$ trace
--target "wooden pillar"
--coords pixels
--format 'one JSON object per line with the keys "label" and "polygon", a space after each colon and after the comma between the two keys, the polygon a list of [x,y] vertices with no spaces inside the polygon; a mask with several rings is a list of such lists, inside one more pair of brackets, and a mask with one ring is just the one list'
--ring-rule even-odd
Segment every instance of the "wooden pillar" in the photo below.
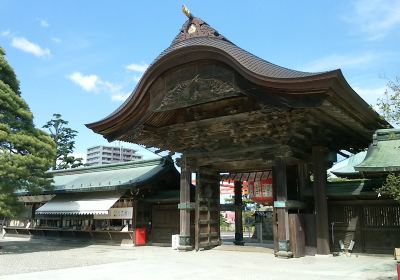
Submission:
{"label": "wooden pillar", "polygon": [[[133,207],[132,216],[132,232],[133,230],[132,239],[134,245],[136,241],[135,239],[136,233],[137,220],[137,216],[138,206],[137,208],[138,202],[135,197],[132,196],[132,209]],[[94,220],[93,221],[94,223]]]}
{"label": "wooden pillar", "polygon": [[304,199],[304,192],[310,182],[309,181],[308,167],[307,163],[303,162],[299,162],[297,166],[298,176],[298,194],[297,199],[303,201]]}
{"label": "wooden pillar", "polygon": [[326,158],[327,152],[326,148],[318,146],[314,146],[312,149],[313,176],[314,198],[315,207],[316,225],[317,247],[317,254],[326,255],[330,253],[329,242],[328,215],[327,205],[326,190],[327,172],[326,163]]}
{"label": "wooden pillar", "polygon": [[196,250],[212,248],[221,244],[220,233],[220,198],[219,177],[219,173],[215,170],[205,167],[199,167],[197,174],[196,196],[195,211],[195,248]]}
{"label": "wooden pillar", "polygon": [[243,246],[244,245],[243,232],[242,209],[243,209],[242,192],[242,185],[241,181],[235,181],[234,184],[234,192],[235,200],[234,198],[235,210],[235,237],[234,244]]}
{"label": "wooden pillar", "polygon": [[191,233],[190,212],[193,208],[193,207],[190,201],[191,172],[187,166],[186,161],[186,157],[182,156],[181,163],[180,189],[180,204],[177,206],[180,210],[180,227],[179,244],[178,249],[183,251],[192,250],[193,248],[191,238],[192,240]]}
{"label": "wooden pillar", "polygon": [[273,180],[275,180],[276,192],[276,200],[274,203],[274,209],[276,212],[277,232],[276,230],[278,245],[276,255],[280,257],[291,257],[293,252],[290,252],[289,235],[289,224],[288,209],[286,208],[287,196],[287,190],[286,163],[284,158],[279,158],[279,157],[275,159],[275,164],[273,170]]}

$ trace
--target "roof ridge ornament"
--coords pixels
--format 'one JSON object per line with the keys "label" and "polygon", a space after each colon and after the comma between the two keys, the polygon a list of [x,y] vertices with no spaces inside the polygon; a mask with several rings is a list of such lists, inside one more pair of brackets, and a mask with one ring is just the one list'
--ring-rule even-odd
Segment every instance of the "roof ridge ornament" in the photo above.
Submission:
{"label": "roof ridge ornament", "polygon": [[197,17],[194,17],[186,5],[182,5],[182,11],[188,19],[183,25],[180,31],[173,41],[171,45],[175,44],[188,39],[196,37],[208,37],[220,39],[227,42],[232,43],[223,36],[217,31],[201,19]]}
{"label": "roof ridge ornament", "polygon": [[194,18],[193,17],[193,16],[190,11],[187,7],[187,6],[183,4],[182,7],[182,12],[190,19]]}

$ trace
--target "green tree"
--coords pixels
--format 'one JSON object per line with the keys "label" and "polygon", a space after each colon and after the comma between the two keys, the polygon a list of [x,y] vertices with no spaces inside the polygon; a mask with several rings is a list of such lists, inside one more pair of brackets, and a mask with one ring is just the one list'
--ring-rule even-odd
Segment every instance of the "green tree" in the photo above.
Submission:
{"label": "green tree", "polygon": [[386,120],[396,125],[400,126],[400,77],[396,77],[396,79],[388,82],[387,89],[385,92],[384,97],[378,100],[378,106]]}
{"label": "green tree", "polygon": [[224,229],[222,230],[227,230],[229,228],[229,224],[226,219],[222,213],[220,213],[220,227]]}
{"label": "green tree", "polygon": [[27,104],[20,95],[19,83],[13,70],[5,59],[5,52],[0,47],[0,217],[10,217],[15,215],[21,209],[15,194],[16,191],[24,191],[37,192],[44,188],[49,188],[51,184],[51,176],[45,172],[51,167],[52,162],[51,160],[55,154],[55,145],[51,137],[41,130],[34,127],[32,114]]}
{"label": "green tree", "polygon": [[[393,124],[400,126],[400,77],[396,77],[396,79],[388,82],[388,88],[385,92],[384,97],[378,100],[378,104],[379,108],[383,114],[386,119]],[[383,186],[376,191],[388,195],[400,203],[400,174],[389,174]]]}
{"label": "green tree", "polygon": [[74,140],[77,135],[77,131],[72,129],[67,126],[69,122],[62,119],[62,116],[59,114],[53,114],[53,118],[49,121],[42,127],[48,129],[56,145],[56,155],[53,161],[53,169],[61,169],[74,168],[83,165],[82,158],[76,158],[70,154],[74,153],[75,144],[75,140]]}
{"label": "green tree", "polygon": [[385,182],[382,187],[377,190],[380,193],[385,194],[390,196],[395,200],[400,203],[400,176],[398,175],[393,174],[389,174],[387,177]]}

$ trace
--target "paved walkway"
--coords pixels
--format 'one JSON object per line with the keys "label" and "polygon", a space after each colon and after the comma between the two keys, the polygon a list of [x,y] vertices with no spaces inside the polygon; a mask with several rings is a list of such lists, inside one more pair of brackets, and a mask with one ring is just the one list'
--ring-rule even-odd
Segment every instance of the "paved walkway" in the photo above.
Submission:
{"label": "paved walkway", "polygon": [[0,255],[0,279],[20,279],[26,280],[35,279],[46,280],[83,279],[87,280],[98,279],[171,279],[177,280],[200,279],[311,279],[396,279],[395,261],[389,256],[373,256],[307,257],[296,259],[277,259],[265,248],[251,250],[247,247],[237,250],[232,246],[222,246],[217,249],[198,252],[178,252],[166,247],[124,247],[108,245],[94,245],[77,242],[61,242],[7,238],[0,241],[1,250]]}

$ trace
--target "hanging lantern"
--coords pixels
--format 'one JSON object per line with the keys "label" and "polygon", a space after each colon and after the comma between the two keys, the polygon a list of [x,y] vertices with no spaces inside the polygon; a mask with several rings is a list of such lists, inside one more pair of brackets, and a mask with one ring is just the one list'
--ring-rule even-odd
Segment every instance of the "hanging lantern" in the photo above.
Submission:
{"label": "hanging lantern", "polygon": [[271,204],[273,202],[272,181],[272,172],[270,171],[266,171],[264,172],[257,172],[253,177],[248,179],[252,179],[254,180],[248,181],[248,189],[249,197],[252,201],[265,205]]}

